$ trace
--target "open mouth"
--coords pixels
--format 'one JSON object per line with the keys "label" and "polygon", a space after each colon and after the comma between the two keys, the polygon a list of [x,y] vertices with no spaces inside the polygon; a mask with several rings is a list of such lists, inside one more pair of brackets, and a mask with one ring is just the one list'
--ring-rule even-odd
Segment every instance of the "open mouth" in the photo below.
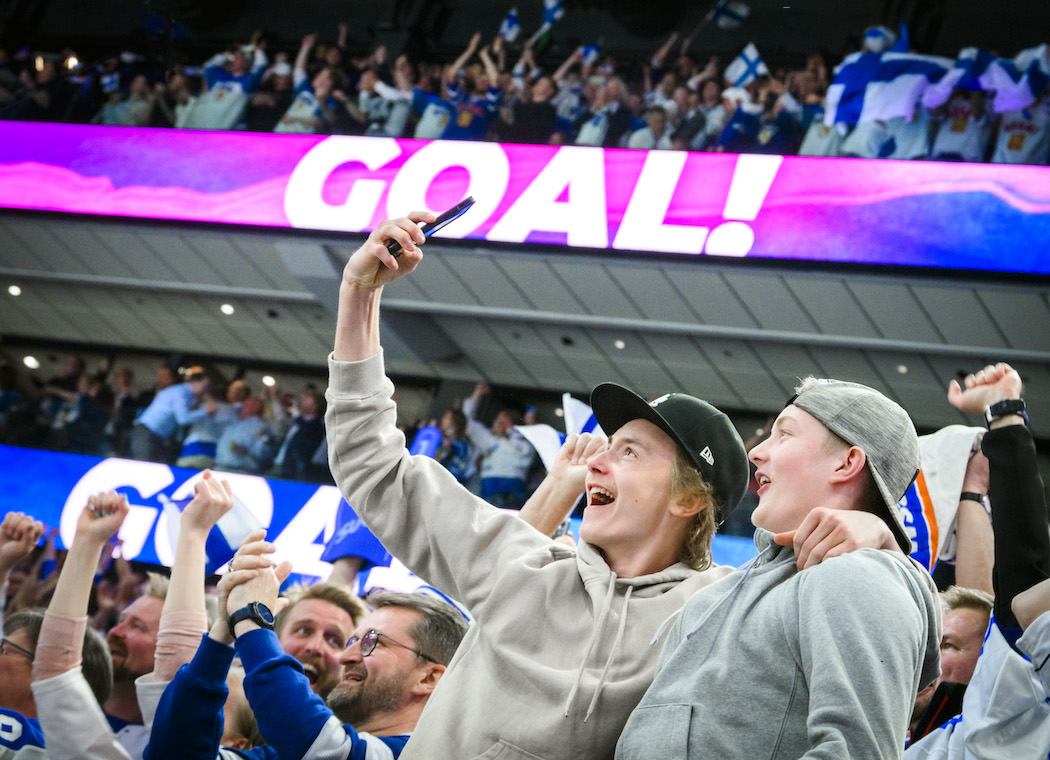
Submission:
{"label": "open mouth", "polygon": [[302,666],[311,686],[312,687],[316,685],[320,679],[320,672],[314,665],[302,663]]}
{"label": "open mouth", "polygon": [[615,494],[600,486],[591,486],[588,490],[588,506],[603,506],[609,504],[615,500]]}
{"label": "open mouth", "polygon": [[365,680],[367,673],[362,670],[346,670],[343,678],[344,682],[348,681],[353,682],[361,682]]}
{"label": "open mouth", "polygon": [[756,481],[758,485],[757,493],[760,495],[766,490],[771,481],[769,477],[759,473],[756,477]]}

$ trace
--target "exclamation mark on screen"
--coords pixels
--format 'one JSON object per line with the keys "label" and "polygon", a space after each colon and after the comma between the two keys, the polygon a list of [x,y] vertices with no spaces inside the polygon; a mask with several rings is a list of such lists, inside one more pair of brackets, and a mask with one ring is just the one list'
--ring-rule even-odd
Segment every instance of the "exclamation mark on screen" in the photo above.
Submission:
{"label": "exclamation mark on screen", "polygon": [[713,229],[706,241],[704,252],[708,254],[730,256],[746,256],[754,245],[754,233],[748,222],[753,221],[757,216],[783,161],[783,156],[743,154],[739,155],[724,208],[723,217],[726,221]]}

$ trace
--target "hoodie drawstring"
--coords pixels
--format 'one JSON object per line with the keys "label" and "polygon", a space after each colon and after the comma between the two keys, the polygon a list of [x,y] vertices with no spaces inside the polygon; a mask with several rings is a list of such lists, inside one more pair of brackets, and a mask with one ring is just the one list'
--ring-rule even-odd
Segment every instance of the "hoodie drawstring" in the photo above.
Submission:
{"label": "hoodie drawstring", "polygon": [[604,685],[608,671],[617,652],[623,636],[627,619],[628,605],[633,588],[633,586],[628,586],[625,596],[621,617],[616,636],[613,642],[610,653],[601,673],[599,680],[584,718],[585,723],[593,713]]}
{"label": "hoodie drawstring", "polygon": [[595,622],[592,632],[590,643],[577,672],[575,681],[564,706],[564,716],[568,717],[571,708],[580,686],[586,665],[597,643],[599,636],[609,612],[615,588],[616,576],[610,572],[610,581],[602,609]]}

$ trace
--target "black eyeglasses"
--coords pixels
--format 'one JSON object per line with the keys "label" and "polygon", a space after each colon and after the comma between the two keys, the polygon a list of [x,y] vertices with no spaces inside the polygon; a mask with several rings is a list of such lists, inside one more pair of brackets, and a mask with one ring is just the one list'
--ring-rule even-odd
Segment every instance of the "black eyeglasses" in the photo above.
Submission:
{"label": "black eyeglasses", "polygon": [[382,637],[397,646],[413,652],[418,656],[430,662],[437,664],[437,660],[432,658],[418,650],[403,644],[393,639],[387,635],[372,628],[361,637],[352,636],[347,643],[348,648],[359,641],[362,656],[367,657],[373,653],[380,637]]}
{"label": "black eyeglasses", "polygon": [[12,642],[6,638],[2,638],[0,641],[0,654],[5,655],[10,651],[8,650],[16,652],[26,657],[31,661],[33,661],[36,654]]}

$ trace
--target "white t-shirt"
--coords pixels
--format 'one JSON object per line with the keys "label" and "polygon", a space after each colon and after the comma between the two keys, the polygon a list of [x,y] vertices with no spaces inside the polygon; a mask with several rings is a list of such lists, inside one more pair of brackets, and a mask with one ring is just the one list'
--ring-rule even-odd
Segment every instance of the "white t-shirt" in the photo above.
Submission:
{"label": "white t-shirt", "polygon": [[1000,127],[992,162],[1005,164],[1046,165],[1050,151],[1050,101],[1043,99],[1025,109],[1010,111],[1002,114]]}
{"label": "white t-shirt", "polygon": [[934,158],[946,154],[957,154],[966,162],[983,162],[989,138],[990,122],[987,110],[977,118],[968,99],[960,97],[950,99],[944,119],[938,130],[931,152]]}

